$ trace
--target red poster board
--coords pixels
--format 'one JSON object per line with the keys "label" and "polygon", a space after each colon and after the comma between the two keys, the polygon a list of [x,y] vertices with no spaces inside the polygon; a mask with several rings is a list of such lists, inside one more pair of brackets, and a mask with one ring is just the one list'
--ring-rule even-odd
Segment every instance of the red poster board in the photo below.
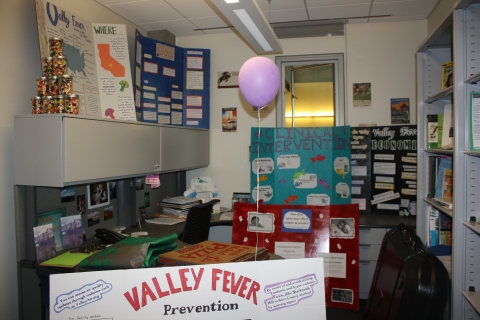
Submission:
{"label": "red poster board", "polygon": [[357,204],[322,206],[294,205],[267,205],[246,203],[235,203],[233,214],[233,224],[232,243],[253,246],[266,247],[270,253],[274,253],[288,259],[317,257],[323,253],[325,269],[325,298],[327,307],[332,307],[355,310],[359,310],[359,210]]}

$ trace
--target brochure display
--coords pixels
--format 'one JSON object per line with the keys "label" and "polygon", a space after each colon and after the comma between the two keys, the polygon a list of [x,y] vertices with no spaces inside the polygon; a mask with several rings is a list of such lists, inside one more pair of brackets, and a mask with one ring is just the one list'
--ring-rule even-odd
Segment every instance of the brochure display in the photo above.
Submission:
{"label": "brochure display", "polygon": [[251,128],[251,145],[250,156],[251,162],[250,181],[252,202],[261,201],[266,204],[293,204],[316,205],[351,204],[350,135],[350,126],[345,126],[331,127],[275,128]]}
{"label": "brochure display", "polygon": [[323,257],[324,262],[326,306],[354,310],[359,310],[359,212],[357,204],[322,206],[292,205],[271,205],[244,203],[235,203],[233,213],[232,232],[232,243],[250,246],[264,247],[271,253],[281,256],[286,259],[295,259],[295,263],[310,259],[305,258]]}
{"label": "brochure display", "polygon": [[259,319],[263,320],[292,319],[301,314],[303,319],[326,319],[323,258],[297,260],[284,260],[198,265],[175,267],[83,272],[50,275],[50,319],[142,319],[146,320],[163,318],[174,319]]}
{"label": "brochure display", "polygon": [[209,129],[210,107],[210,49],[187,49],[145,37],[137,30],[135,40],[136,55],[135,62],[135,104],[137,121],[201,128]]}

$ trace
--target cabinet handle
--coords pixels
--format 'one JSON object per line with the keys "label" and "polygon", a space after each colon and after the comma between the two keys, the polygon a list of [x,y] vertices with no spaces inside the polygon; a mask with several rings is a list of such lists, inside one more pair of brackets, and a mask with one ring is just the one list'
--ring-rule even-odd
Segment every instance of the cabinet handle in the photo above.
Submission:
{"label": "cabinet handle", "polygon": [[368,248],[372,246],[369,244],[360,244],[360,247],[363,247]]}
{"label": "cabinet handle", "polygon": [[371,231],[371,228],[360,228],[360,232],[367,232]]}
{"label": "cabinet handle", "polygon": [[370,261],[364,260],[360,260],[360,264],[369,264],[372,262]]}

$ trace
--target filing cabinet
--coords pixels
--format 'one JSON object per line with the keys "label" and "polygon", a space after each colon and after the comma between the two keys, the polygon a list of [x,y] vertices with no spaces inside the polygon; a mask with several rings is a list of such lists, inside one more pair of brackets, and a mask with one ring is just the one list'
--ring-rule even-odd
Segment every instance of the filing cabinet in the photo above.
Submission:
{"label": "filing cabinet", "polygon": [[371,284],[375,271],[377,261],[383,239],[386,233],[390,229],[384,228],[374,228],[360,227],[360,240],[359,238],[360,246],[359,250],[360,262],[360,286],[359,299],[368,299],[368,296]]}

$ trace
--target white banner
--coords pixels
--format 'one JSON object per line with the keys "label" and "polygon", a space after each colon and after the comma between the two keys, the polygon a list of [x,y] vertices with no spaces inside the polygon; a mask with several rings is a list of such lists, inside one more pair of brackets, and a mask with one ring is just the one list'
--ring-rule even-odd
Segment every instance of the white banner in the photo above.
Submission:
{"label": "white banner", "polygon": [[50,276],[50,319],[74,320],[81,319],[140,319],[144,320],[164,318],[171,319],[227,319],[231,320],[258,319],[267,320],[294,319],[300,317],[304,319],[326,319],[323,258],[307,258],[309,259],[280,260],[171,267],[55,274]]}

